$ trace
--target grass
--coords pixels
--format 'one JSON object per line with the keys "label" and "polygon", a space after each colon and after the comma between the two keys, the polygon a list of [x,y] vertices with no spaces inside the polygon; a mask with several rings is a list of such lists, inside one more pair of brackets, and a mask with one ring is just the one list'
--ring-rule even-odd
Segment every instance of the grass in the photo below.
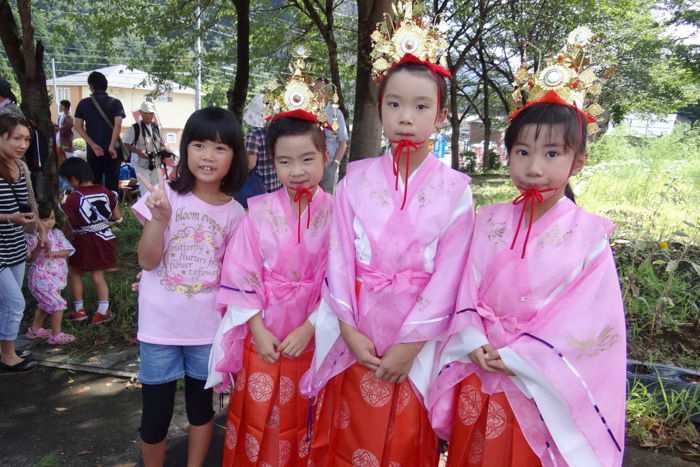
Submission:
{"label": "grass", "polygon": [[[623,134],[607,134],[591,146],[589,162],[581,174],[572,180],[578,204],[589,211],[611,218],[619,226],[612,239],[624,299],[628,330],[628,351],[630,358],[648,362],[669,363],[696,369],[700,368],[700,207],[700,130],[680,127],[672,135],[650,140],[633,139]],[[659,391],[652,391],[638,382],[629,389],[627,409],[628,418],[627,435],[631,441],[645,448],[673,450],[689,460],[700,461],[700,436],[690,417],[700,415],[700,390],[674,392],[666,391],[661,383]],[[516,194],[507,176],[490,174],[473,176],[476,205],[511,200]]]}
{"label": "grass", "polygon": [[[642,361],[668,363],[700,369],[700,208],[700,129],[680,128],[670,136],[649,140],[637,140],[621,134],[604,136],[591,146],[589,164],[573,182],[578,203],[587,210],[611,218],[618,226],[613,243],[627,315],[629,356]],[[693,461],[700,459],[700,448],[697,444],[698,433],[688,419],[699,411],[698,393],[653,392],[638,384],[630,388],[628,403],[628,438],[645,447],[674,449]],[[109,274],[114,322],[96,329],[66,323],[66,329],[79,337],[72,349],[76,352],[92,352],[106,345],[127,345],[133,343],[136,325],[136,294],[130,289],[138,271],[136,246],[142,229],[128,208],[124,210],[124,222],[118,227],[118,271]],[[516,194],[507,176],[499,172],[473,176],[475,202],[479,205],[509,200]],[[86,303],[94,308],[95,299],[92,284],[86,284]]]}

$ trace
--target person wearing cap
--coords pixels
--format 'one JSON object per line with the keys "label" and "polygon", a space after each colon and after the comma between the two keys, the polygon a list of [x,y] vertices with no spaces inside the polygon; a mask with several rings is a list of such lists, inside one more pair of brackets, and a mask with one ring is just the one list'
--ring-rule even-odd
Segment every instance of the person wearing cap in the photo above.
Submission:
{"label": "person wearing cap", "polygon": [[[161,134],[160,129],[155,120],[155,105],[150,101],[144,101],[139,108],[141,119],[130,127],[124,140],[131,153],[131,162],[137,174],[144,178],[154,185],[158,183],[158,172],[163,163],[158,153],[165,148],[165,142]],[[140,191],[142,196],[147,193],[146,187],[140,185]]]}
{"label": "person wearing cap", "polygon": [[9,113],[16,117],[24,118],[23,113],[17,105],[17,101],[16,97],[12,91],[11,84],[6,80],[0,77],[0,115],[3,114]]}

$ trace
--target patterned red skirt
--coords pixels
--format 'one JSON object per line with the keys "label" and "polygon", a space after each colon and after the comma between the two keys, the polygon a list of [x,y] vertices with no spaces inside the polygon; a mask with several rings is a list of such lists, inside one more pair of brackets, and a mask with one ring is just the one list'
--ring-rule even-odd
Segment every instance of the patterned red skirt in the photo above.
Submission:
{"label": "patterned red skirt", "polygon": [[245,345],[243,368],[236,377],[235,388],[230,398],[222,466],[299,467],[307,464],[311,439],[309,429],[310,401],[300,395],[298,389],[300,379],[310,366],[313,353],[313,344],[297,359],[282,357],[274,364],[267,363],[257,354],[249,338]]}
{"label": "patterned red skirt", "polygon": [[475,375],[471,375],[461,383],[456,394],[455,408],[447,462],[447,467],[542,467],[538,457],[531,449],[522,432],[505,395],[501,393],[489,395],[482,392],[480,379]]}
{"label": "patterned red skirt", "polygon": [[400,384],[394,384],[377,379],[372,372],[359,364],[355,364],[331,380],[316,400],[310,466],[327,467],[436,467],[438,460],[437,438],[431,427],[423,404],[408,380]]}

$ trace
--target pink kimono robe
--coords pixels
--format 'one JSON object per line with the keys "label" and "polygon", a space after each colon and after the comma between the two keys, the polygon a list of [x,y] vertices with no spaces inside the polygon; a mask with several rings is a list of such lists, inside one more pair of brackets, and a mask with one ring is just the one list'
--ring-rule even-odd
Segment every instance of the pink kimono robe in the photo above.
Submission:
{"label": "pink kimono robe", "polygon": [[[332,404],[322,402],[324,388],[331,379],[349,370],[357,362],[340,335],[339,320],[357,329],[373,342],[378,356],[383,356],[390,347],[397,343],[427,342],[415,361],[407,382],[397,385],[377,380],[372,373],[355,375],[362,380],[362,393],[371,407],[385,407],[393,394],[403,401],[417,401],[420,409],[414,412],[426,413],[422,403],[431,376],[438,339],[446,336],[455,310],[455,300],[473,226],[473,209],[469,178],[443,164],[430,153],[409,179],[407,204],[401,209],[404,191],[401,179],[396,190],[392,156],[388,153],[381,157],[365,159],[350,164],[347,175],[337,188],[328,262],[327,283],[316,321],[316,349],[311,370],[302,378],[302,392],[311,397],[318,395],[316,421],[335,410]],[[375,458],[384,466],[382,446],[359,446],[352,454],[372,463]],[[382,443],[387,434],[384,422],[377,419],[372,437]],[[355,423],[369,423],[355,408],[349,408],[354,416],[346,418],[351,432]],[[319,433],[329,424],[321,422],[314,430],[314,444],[329,433]],[[342,412],[353,401],[342,400],[340,404]],[[415,444],[418,440],[409,438],[402,441]],[[336,447],[326,449],[338,456]]]}
{"label": "pink kimono robe", "polygon": [[[215,338],[210,356],[208,387],[216,386],[219,390],[229,384],[230,374],[236,374],[235,386],[230,399],[222,466],[242,466],[275,465],[284,459],[287,466],[304,466],[310,440],[306,423],[310,402],[301,396],[298,389],[300,378],[309,367],[313,353],[313,340],[301,355],[295,358],[280,357],[275,363],[267,363],[256,352],[247,325],[248,320],[260,312],[266,328],[282,342],[291,331],[302,325],[317,308],[326,271],[329,231],[332,214],[332,197],[318,187],[310,204],[299,218],[295,212],[286,189],[252,198],[248,200],[248,214],[228,245],[223,265],[218,303],[227,309]],[[310,211],[310,225],[306,226]],[[300,237],[297,228],[301,222]]]}
{"label": "pink kimono robe", "polygon": [[[520,258],[524,236],[522,231],[513,251],[510,246],[522,207],[510,203],[486,206],[480,209],[458,302],[458,312],[453,335],[442,348],[439,359],[441,371],[431,386],[428,401],[433,426],[441,437],[449,440],[451,429],[459,424],[474,424],[478,418],[480,394],[468,388],[456,395],[461,382],[474,373],[481,380],[483,394],[504,394],[530,447],[544,466],[611,467],[622,465],[625,432],[626,346],[625,320],[619,282],[608,237],[615,228],[609,221],[586,212],[565,197],[533,224],[525,259]],[[516,376],[484,372],[470,361],[468,353],[487,343],[495,347],[506,365]],[[503,422],[489,405],[486,442],[496,437]],[[484,451],[482,432],[480,446],[471,445],[480,454]]]}

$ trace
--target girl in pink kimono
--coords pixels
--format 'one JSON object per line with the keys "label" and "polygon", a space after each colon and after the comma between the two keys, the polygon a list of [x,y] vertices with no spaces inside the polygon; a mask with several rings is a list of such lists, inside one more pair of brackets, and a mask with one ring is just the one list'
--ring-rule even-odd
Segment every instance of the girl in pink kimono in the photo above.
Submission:
{"label": "girl in pink kimono", "polygon": [[[66,238],[61,230],[56,227],[55,211],[50,204],[43,202],[37,206],[40,220],[48,234],[48,243],[45,249],[40,247],[37,234],[28,234],[26,238],[31,263],[29,267],[27,285],[29,290],[37,302],[37,307],[32,324],[27,331],[26,337],[30,339],[46,339],[50,345],[62,345],[72,343],[75,339],[74,335],[62,332],[62,319],[67,304],[61,293],[67,284],[68,270],[68,259],[76,250]],[[46,317],[50,317],[51,329],[47,330],[43,327]]]}
{"label": "girl in pink kimono", "polygon": [[316,352],[310,372],[302,379],[302,392],[316,398],[311,459],[316,466],[437,466],[437,439],[431,427],[423,401],[432,371],[437,340],[446,337],[455,308],[458,283],[466,257],[473,220],[472,197],[468,177],[439,162],[432,153],[428,139],[446,117],[446,81],[450,72],[427,59],[407,54],[380,78],[379,107],[384,132],[392,147],[385,155],[354,162],[337,188],[329,252],[327,282],[316,325]]}
{"label": "girl in pink kimono", "polygon": [[299,394],[299,380],[310,365],[314,349],[312,315],[318,305],[327,262],[329,231],[332,214],[332,198],[318,186],[323,174],[326,156],[325,141],[319,121],[312,113],[300,112],[275,114],[267,130],[267,140],[283,189],[248,199],[248,214],[228,245],[224,261],[218,303],[227,309],[217,333],[210,358],[210,372],[207,387],[217,386],[219,390],[231,385],[231,375],[236,375],[229,406],[222,466],[307,465],[310,440],[307,424],[310,402]]}
{"label": "girl in pink kimono", "polygon": [[473,239],[457,305],[458,319],[453,322],[455,333],[440,352],[440,374],[431,386],[429,403],[433,425],[440,436],[449,439],[448,466],[528,467],[532,466],[611,467],[622,465],[625,407],[625,322],[618,278],[608,239],[614,228],[610,221],[585,212],[566,196],[568,178],[580,171],[586,158],[586,121],[590,116],[552,93],[518,111],[506,132],[505,143],[508,150],[511,180],[522,193],[513,202],[484,206],[478,211]]}

